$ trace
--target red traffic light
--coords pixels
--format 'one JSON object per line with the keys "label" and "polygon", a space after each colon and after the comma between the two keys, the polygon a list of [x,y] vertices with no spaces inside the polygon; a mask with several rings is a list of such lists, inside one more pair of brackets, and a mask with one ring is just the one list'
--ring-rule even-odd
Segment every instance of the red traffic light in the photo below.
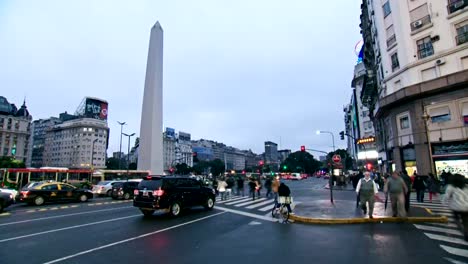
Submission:
{"label": "red traffic light", "polygon": [[246,171],[244,170],[243,169],[242,174],[246,174]]}
{"label": "red traffic light", "polygon": [[301,152],[305,152],[306,149],[305,146],[301,146],[300,148]]}
{"label": "red traffic light", "polygon": [[366,164],[366,169],[370,171],[371,169],[372,171],[372,167],[373,167],[371,163],[367,163],[369,164]]}
{"label": "red traffic light", "polygon": [[264,165],[264,161],[262,159],[260,162],[259,160],[259,165],[262,166]]}

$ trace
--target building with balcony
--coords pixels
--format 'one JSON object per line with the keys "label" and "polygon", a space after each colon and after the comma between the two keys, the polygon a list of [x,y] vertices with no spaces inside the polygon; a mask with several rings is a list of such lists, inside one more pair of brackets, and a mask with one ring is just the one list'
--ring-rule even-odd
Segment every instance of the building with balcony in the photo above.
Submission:
{"label": "building with balcony", "polygon": [[19,110],[17,108],[14,104],[10,104],[5,97],[0,96],[0,156],[5,156],[12,157],[23,162],[28,163],[28,159],[30,151],[30,146],[31,124],[32,118],[27,109],[25,101]]}
{"label": "building with balcony", "polygon": [[466,144],[468,137],[468,123],[465,118],[468,114],[468,0],[413,0],[391,1],[386,0],[374,1],[363,0],[360,26],[364,41],[363,60],[366,72],[360,97],[364,105],[368,107],[376,132],[378,153],[382,163],[381,170],[385,172],[407,170],[410,175],[416,170],[419,174],[433,173],[440,175],[444,170],[461,173],[468,177],[468,148]]}

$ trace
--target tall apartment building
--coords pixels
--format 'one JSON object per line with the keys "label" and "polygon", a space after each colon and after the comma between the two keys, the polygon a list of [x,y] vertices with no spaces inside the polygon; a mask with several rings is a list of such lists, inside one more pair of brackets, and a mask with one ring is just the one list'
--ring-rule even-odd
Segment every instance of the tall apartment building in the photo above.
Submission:
{"label": "tall apartment building", "polygon": [[440,175],[444,170],[463,174],[468,177],[468,36],[468,0],[401,0],[397,1],[381,0],[363,0],[360,26],[364,41],[363,52],[363,61],[366,71],[364,75],[362,93],[358,95],[363,103],[368,108],[376,130],[378,155],[382,162],[381,171],[398,171],[406,169],[411,175],[415,170],[420,174],[434,173]]}
{"label": "tall apartment building", "polygon": [[10,104],[5,97],[0,96],[0,156],[9,156],[27,163],[27,159],[31,150],[29,140],[31,133],[31,124],[32,118],[27,109],[25,101],[19,110],[17,108],[14,104]]}
{"label": "tall apartment building", "polygon": [[163,161],[164,171],[168,171],[175,165],[176,157],[175,150],[176,146],[176,142],[175,133],[171,132],[171,130],[167,130],[170,128],[166,128],[166,132],[163,133]]}
{"label": "tall apartment building", "polygon": [[31,144],[27,166],[36,168],[43,167],[44,165],[43,155],[45,150],[45,144],[47,131],[51,129],[53,126],[62,122],[59,118],[53,117],[47,119],[41,119],[32,121],[31,138],[30,142]]}
{"label": "tall apartment building", "polygon": [[177,135],[176,146],[176,157],[177,163],[184,163],[191,167],[193,166],[193,153],[192,148],[191,135],[188,133],[183,132],[179,131]]}
{"label": "tall apartment building", "polygon": [[277,171],[279,167],[278,147],[279,146],[275,143],[270,141],[266,141],[268,142],[265,142],[265,164],[270,166],[270,167],[273,171]]}

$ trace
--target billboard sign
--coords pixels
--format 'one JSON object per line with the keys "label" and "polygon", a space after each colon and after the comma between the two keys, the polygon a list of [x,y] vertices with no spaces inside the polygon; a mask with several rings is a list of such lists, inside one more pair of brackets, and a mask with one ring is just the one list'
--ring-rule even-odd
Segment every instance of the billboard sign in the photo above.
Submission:
{"label": "billboard sign", "polygon": [[107,120],[108,112],[108,103],[105,101],[93,98],[86,98],[85,109],[85,117],[98,119],[103,120]]}
{"label": "billboard sign", "polygon": [[175,129],[167,127],[166,128],[166,136],[167,138],[171,138],[174,139],[175,137]]}
{"label": "billboard sign", "polygon": [[178,137],[179,141],[190,141],[191,139],[191,135],[188,133],[183,132],[179,132],[179,133]]}

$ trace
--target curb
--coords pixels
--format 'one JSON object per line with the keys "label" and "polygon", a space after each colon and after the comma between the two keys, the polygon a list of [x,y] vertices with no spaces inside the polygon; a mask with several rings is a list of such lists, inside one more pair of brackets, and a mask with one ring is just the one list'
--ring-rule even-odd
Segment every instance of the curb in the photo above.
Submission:
{"label": "curb", "polygon": [[340,218],[334,219],[328,218],[311,218],[300,216],[294,215],[290,215],[289,218],[297,222],[304,223],[322,225],[345,224],[352,224],[375,223],[423,223],[427,222],[438,223],[448,223],[448,218],[444,216],[436,217],[394,217],[368,218]]}

